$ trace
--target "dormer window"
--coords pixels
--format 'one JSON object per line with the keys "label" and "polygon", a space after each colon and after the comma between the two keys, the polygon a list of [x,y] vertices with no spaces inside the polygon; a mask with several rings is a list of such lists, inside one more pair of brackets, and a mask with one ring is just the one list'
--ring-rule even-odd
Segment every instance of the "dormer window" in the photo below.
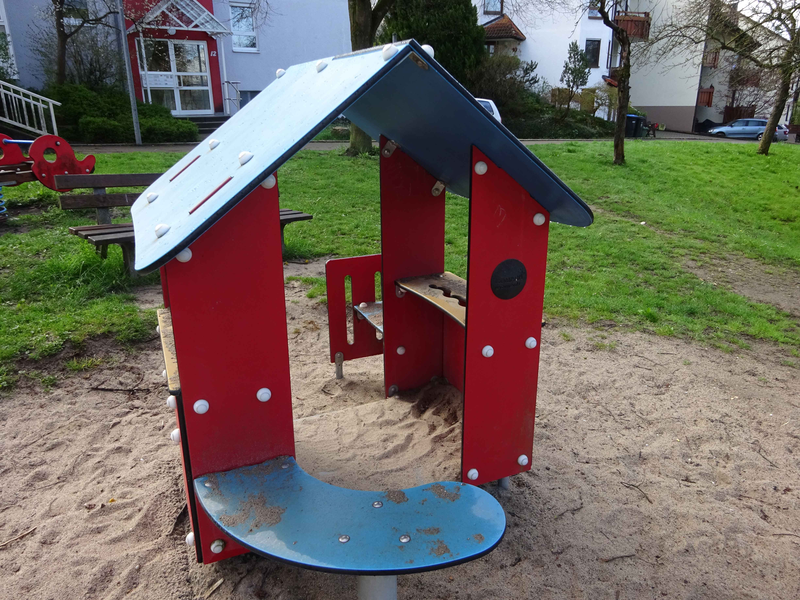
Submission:
{"label": "dormer window", "polygon": [[503,14],[504,5],[504,0],[484,0],[484,14],[491,15],[499,15]]}

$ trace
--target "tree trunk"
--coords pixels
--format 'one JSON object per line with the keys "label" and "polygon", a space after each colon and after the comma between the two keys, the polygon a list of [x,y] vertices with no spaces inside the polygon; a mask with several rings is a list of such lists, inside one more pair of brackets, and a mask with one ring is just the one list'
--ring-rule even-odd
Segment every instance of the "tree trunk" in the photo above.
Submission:
{"label": "tree trunk", "polygon": [[57,43],[56,56],[56,76],[55,81],[56,85],[63,85],[66,81],[67,44],[69,39],[67,34],[64,20],[63,3],[54,0],[54,14],[56,29],[56,39]]}
{"label": "tree trunk", "polygon": [[625,163],[625,153],[624,148],[626,124],[630,98],[630,73],[631,69],[630,48],[630,42],[626,33],[623,30],[622,35],[615,34],[620,45],[620,50],[622,62],[617,80],[618,86],[618,103],[614,139],[614,164],[621,165]]}
{"label": "tree trunk", "polygon": [[781,72],[781,82],[774,107],[768,121],[757,151],[757,154],[768,155],[771,144],[775,134],[776,127],[780,119],[790,92],[792,73],[789,68],[784,68]]}
{"label": "tree trunk", "polygon": [[[350,21],[352,52],[371,47],[374,41],[374,36],[372,26],[372,8],[370,0],[348,0]],[[350,130],[350,144],[346,154],[353,156],[371,151],[372,147],[372,140],[370,135],[351,123]]]}

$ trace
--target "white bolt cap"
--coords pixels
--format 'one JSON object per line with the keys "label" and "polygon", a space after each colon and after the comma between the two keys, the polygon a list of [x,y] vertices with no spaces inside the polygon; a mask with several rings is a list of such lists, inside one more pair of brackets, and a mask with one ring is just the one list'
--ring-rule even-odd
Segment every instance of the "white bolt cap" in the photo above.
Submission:
{"label": "white bolt cap", "polygon": [[528,465],[529,460],[527,456],[525,455],[520,455],[517,460],[517,461],[520,466],[524,466]]}
{"label": "white bolt cap", "polygon": [[213,541],[210,547],[211,551],[216,554],[220,553],[224,550],[225,546],[225,542],[220,539]]}
{"label": "white bolt cap", "polygon": [[195,413],[200,414],[205,414],[209,409],[209,404],[207,400],[202,399],[196,401],[193,406]]}
{"label": "white bolt cap", "polygon": [[475,164],[474,171],[475,169],[476,174],[481,175],[485,174],[488,170],[488,167],[486,163],[482,161],[480,161]]}
{"label": "white bolt cap", "polygon": [[160,334],[160,326],[157,326],[156,329],[157,334]]}
{"label": "white bolt cap", "polygon": [[533,349],[537,347],[537,341],[534,337],[530,337],[526,339],[525,344],[526,348],[531,349]]}
{"label": "white bolt cap", "polygon": [[195,544],[195,539],[194,532],[189,532],[186,537],[185,541],[188,546],[194,546]]}
{"label": "white bolt cap", "polygon": [[473,468],[468,471],[467,475],[468,479],[473,480],[473,481],[477,479],[479,475],[478,470]]}
{"label": "white bolt cap", "polygon": [[243,151],[239,153],[238,157],[240,164],[240,165],[244,165],[250,161],[253,157],[252,153],[248,151]]}
{"label": "white bolt cap", "polygon": [[208,143],[211,150],[215,149],[220,143],[220,140],[216,139],[210,139]]}
{"label": "white bolt cap", "polygon": [[397,47],[392,44],[388,44],[383,47],[382,54],[383,60],[386,61],[393,57],[398,51]]}
{"label": "white bolt cap", "polygon": [[536,213],[534,216],[533,221],[535,225],[539,226],[543,225],[546,221],[546,217],[541,213]]}
{"label": "white bolt cap", "polygon": [[176,255],[176,259],[180,262],[185,263],[192,259],[192,251],[188,248],[186,248]]}
{"label": "white bolt cap", "polygon": [[365,302],[363,302],[359,304],[359,308],[365,308],[369,305]]}
{"label": "white bolt cap", "polygon": [[162,372],[162,377],[166,379],[167,377],[167,372],[168,371],[164,370]]}
{"label": "white bolt cap", "polygon": [[494,350],[492,346],[488,345],[483,347],[482,352],[483,357],[484,357],[488,358],[493,356],[494,352]]}
{"label": "white bolt cap", "polygon": [[276,183],[276,179],[274,175],[275,174],[272,174],[267,177],[261,184],[262,187],[266,189],[271,189],[275,187]]}
{"label": "white bolt cap", "polygon": [[432,58],[434,58],[434,50],[432,46],[427,44],[425,44],[420,47]]}
{"label": "white bolt cap", "polygon": [[261,402],[268,402],[271,398],[271,390],[267,388],[260,388],[257,393],[257,399]]}
{"label": "white bolt cap", "polygon": [[397,349],[397,354],[400,355],[404,355],[406,351],[407,350],[403,347],[405,346],[399,346]]}
{"label": "white bolt cap", "polygon": [[328,65],[324,60],[319,60],[316,64],[316,70],[318,73],[324,70]]}
{"label": "white bolt cap", "polygon": [[169,225],[165,224],[158,224],[155,228],[155,233],[158,239],[159,238],[163,236],[169,231],[171,227]]}
{"label": "white bolt cap", "polygon": [[176,396],[172,395],[170,395],[167,399],[166,404],[169,408],[173,410],[177,408],[177,400]]}
{"label": "white bolt cap", "polygon": [[176,428],[171,432],[170,437],[170,438],[174,444],[179,445],[181,440],[180,429]]}
{"label": "white bolt cap", "polygon": [[152,203],[153,202],[158,198],[158,194],[152,192],[147,194],[146,198],[148,203]]}
{"label": "white bolt cap", "polygon": [[280,68],[276,70],[276,78],[280,78],[284,75],[286,71],[284,69]]}

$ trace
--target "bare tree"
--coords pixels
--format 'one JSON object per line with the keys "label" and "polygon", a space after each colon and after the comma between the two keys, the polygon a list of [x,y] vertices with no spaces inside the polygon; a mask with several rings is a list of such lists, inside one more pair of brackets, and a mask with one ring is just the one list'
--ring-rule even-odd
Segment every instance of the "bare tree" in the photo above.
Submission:
{"label": "bare tree", "polygon": [[790,94],[793,78],[800,70],[800,0],[746,0],[737,4],[727,4],[719,0],[682,0],[671,14],[653,34],[652,38],[659,43],[655,58],[706,44],[731,53],[737,61],[737,68],[754,70],[773,75],[776,84],[773,107],[758,150],[758,154],[768,154],[775,130]]}
{"label": "bare tree", "polygon": [[[348,0],[351,36],[351,45],[353,51],[369,48],[374,45],[378,29],[389,11],[395,3],[396,0]],[[346,153],[354,155],[370,151],[372,147],[372,140],[370,135],[351,123],[350,136],[350,145]]]}
{"label": "bare tree", "polygon": [[592,3],[591,8],[599,13],[605,25],[612,30],[613,37],[619,48],[620,65],[616,72],[617,92],[617,106],[614,139],[614,164],[620,165],[625,163],[625,154],[624,147],[626,122],[630,99],[631,51],[631,38],[626,28],[617,23],[615,19],[616,13],[624,8],[621,4],[621,0],[598,0]]}

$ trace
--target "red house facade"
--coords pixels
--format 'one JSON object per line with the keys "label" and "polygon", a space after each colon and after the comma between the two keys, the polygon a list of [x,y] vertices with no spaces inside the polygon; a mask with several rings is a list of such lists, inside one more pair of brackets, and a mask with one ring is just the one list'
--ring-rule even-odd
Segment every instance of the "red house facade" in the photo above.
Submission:
{"label": "red house facade", "polygon": [[225,78],[225,64],[218,45],[219,38],[230,34],[230,30],[213,15],[213,0],[125,0],[127,39],[131,60],[136,95],[143,102],[168,106],[176,116],[207,115],[225,112],[223,86]]}

